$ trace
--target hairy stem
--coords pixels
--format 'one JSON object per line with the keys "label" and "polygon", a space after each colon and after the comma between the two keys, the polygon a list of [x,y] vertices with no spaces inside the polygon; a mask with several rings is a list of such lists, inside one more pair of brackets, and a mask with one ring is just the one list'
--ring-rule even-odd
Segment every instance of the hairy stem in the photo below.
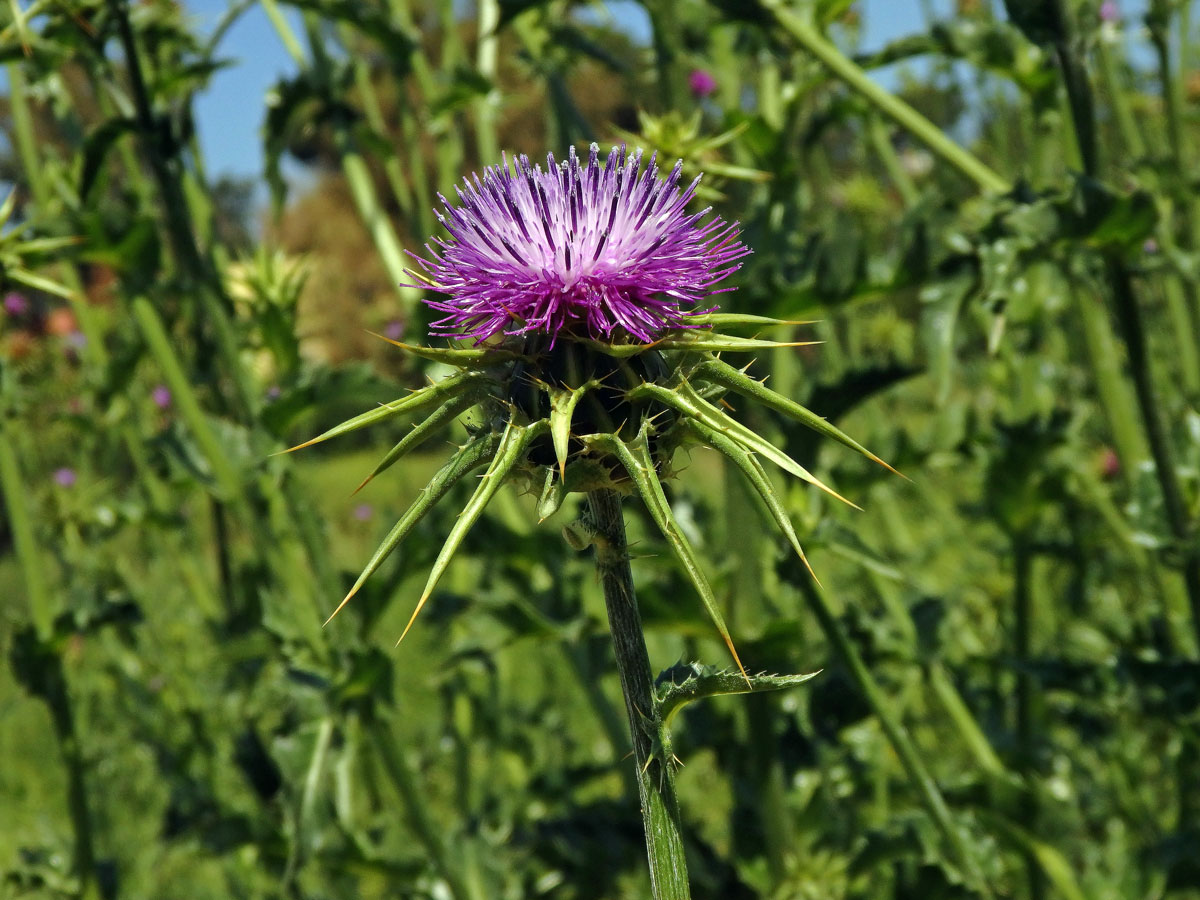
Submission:
{"label": "hairy stem", "polygon": [[653,681],[629,561],[620,495],[610,490],[597,490],[586,495],[595,533],[593,537],[597,570],[602,583],[618,669],[630,725],[647,846],[653,897],[657,900],[688,900],[690,895],[669,739],[655,699]]}

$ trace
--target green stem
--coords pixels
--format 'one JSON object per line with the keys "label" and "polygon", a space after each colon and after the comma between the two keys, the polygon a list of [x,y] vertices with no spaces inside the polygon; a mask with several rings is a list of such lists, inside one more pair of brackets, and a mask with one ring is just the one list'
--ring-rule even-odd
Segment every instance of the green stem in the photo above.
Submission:
{"label": "green stem", "polygon": [[[1148,18],[1149,25],[1148,33],[1155,50],[1165,105],[1168,141],[1177,172],[1184,173],[1188,171],[1188,143],[1184,136],[1185,113],[1182,82],[1171,62],[1170,37],[1171,4],[1162,0],[1153,0]],[[1185,31],[1184,44],[1189,39]]]}
{"label": "green stem", "polygon": [[296,878],[306,858],[309,840],[309,829],[316,800],[322,782],[334,729],[334,719],[327,715],[320,721],[299,801],[295,813],[295,830],[284,871],[281,890],[286,897],[296,894]]}
{"label": "green stem", "polygon": [[933,152],[985,191],[1004,193],[1010,189],[1009,182],[972,154],[956,144],[940,129],[908,104],[876,83],[857,65],[821,35],[815,26],[786,7],[783,0],[758,0],[762,7],[771,13],[786,33],[849,87],[920,140]]}
{"label": "green stem", "polygon": [[1136,159],[1140,159],[1146,155],[1146,147],[1141,130],[1136,121],[1126,95],[1126,89],[1118,72],[1112,50],[1103,40],[1097,43],[1097,53],[1100,64],[1099,69],[1110,102],[1118,132],[1128,155]]}
{"label": "green stem", "polygon": [[[1018,770],[1030,778],[1034,764],[1034,683],[1030,669],[1032,630],[1032,602],[1031,579],[1033,555],[1025,541],[1019,538],[1013,540],[1014,578],[1014,655],[1017,668],[1016,723],[1018,754]],[[1041,900],[1045,895],[1044,873],[1036,857],[1031,853],[1026,853],[1026,868],[1030,900]],[[1038,811],[1036,791],[1028,790],[1022,796],[1022,826],[1031,832],[1035,831]]]}
{"label": "green stem", "polygon": [[[406,272],[406,257],[398,236],[380,201],[367,162],[357,146],[349,124],[336,117],[332,124],[334,142],[351,195],[360,217],[367,229],[401,301],[402,310],[406,315],[415,308],[422,294],[418,289],[406,286],[411,279]],[[274,0],[263,0],[263,4],[274,27],[289,54],[302,67],[311,67],[319,80],[332,82],[331,60],[324,48],[323,39],[312,16],[306,17],[311,63],[306,57],[288,22],[280,12]]]}
{"label": "green stem", "polygon": [[35,689],[49,709],[56,738],[63,756],[67,773],[68,808],[74,837],[74,855],[72,868],[79,885],[76,897],[80,900],[89,900],[97,895],[91,821],[85,778],[85,761],[76,732],[61,654],[54,638],[53,614],[32,522],[26,502],[23,482],[15,450],[4,431],[0,431],[0,489],[3,493],[17,556],[22,570],[39,652],[43,655],[40,680]]}
{"label": "green stem", "polygon": [[79,882],[75,900],[92,900],[100,895],[95,880],[95,863],[91,819],[85,775],[86,765],[76,730],[61,655],[51,650],[53,656],[47,667],[45,682],[40,688],[50,710],[56,737],[65,762],[68,778],[68,806],[74,838],[74,856],[72,868]]}
{"label": "green stem", "polygon": [[903,723],[892,712],[893,704],[882,692],[865,663],[826,600],[820,588],[804,573],[796,580],[825,634],[875,714],[911,782],[917,790],[923,806],[943,837],[955,861],[980,893],[991,898],[992,893],[975,857],[968,847],[964,836],[957,825],[935,781],[925,765]]}
{"label": "green stem", "polygon": [[904,168],[896,153],[887,130],[878,116],[871,116],[868,126],[868,136],[873,148],[880,159],[906,207],[913,207],[920,201],[920,193],[912,178]]}
{"label": "green stem", "polygon": [[132,302],[133,317],[152,356],[157,363],[182,418],[192,432],[210,467],[214,479],[226,501],[235,501],[241,494],[240,479],[229,461],[228,453],[212,429],[188,377],[183,368],[171,339],[155,309],[145,297],[137,297]]}
{"label": "green stem", "polygon": [[620,680],[631,731],[654,900],[688,900],[690,893],[669,737],[656,702],[651,670],[630,567],[620,495],[613,491],[601,490],[588,493],[588,506],[595,533],[593,540],[597,571],[602,584]]}
{"label": "green stem", "polygon": [[[26,88],[24,71],[18,63],[9,63],[6,67],[9,85],[9,111],[17,153],[36,206],[42,214],[49,214],[53,201],[54,187],[47,177],[48,169],[38,151],[38,143]],[[108,363],[102,332],[97,321],[96,311],[86,300],[78,274],[73,265],[63,266],[66,285],[71,289],[69,301],[86,341],[84,352],[86,359],[101,371]]]}
{"label": "green stem", "polygon": [[[1175,463],[1173,451],[1154,383],[1143,314],[1135,292],[1129,267],[1117,251],[1109,250],[1104,257],[1105,272],[1110,288],[1118,326],[1127,348],[1129,365],[1142,422],[1163,499],[1168,526],[1183,556],[1181,567],[1188,597],[1197,647],[1200,651],[1200,553],[1191,545],[1192,527]],[[1058,16],[1061,38],[1055,48],[1071,106],[1074,127],[1087,174],[1091,177],[1097,176],[1098,158],[1097,132],[1092,91],[1077,45],[1070,37],[1070,21],[1063,0],[1051,0],[1054,15]]]}
{"label": "green stem", "polygon": [[1190,546],[1191,526],[1166,425],[1163,419],[1150,367],[1148,346],[1142,315],[1127,267],[1119,258],[1110,254],[1105,260],[1118,322],[1126,344],[1140,412],[1164,503],[1168,525],[1185,556],[1181,567],[1188,596],[1197,647],[1200,650],[1200,553]]}
{"label": "green stem", "polygon": [[[385,139],[389,137],[387,125],[379,98],[372,80],[371,67],[359,59],[354,66],[355,84],[367,122],[378,136]],[[384,172],[393,195],[405,219],[411,219],[413,212],[413,201],[412,192],[405,179],[396,152],[387,155],[383,162]],[[351,35],[349,27],[342,28],[343,41],[349,39]]]}
{"label": "green stem", "polygon": [[1139,425],[1136,403],[1124,378],[1121,355],[1113,335],[1107,311],[1100,293],[1079,288],[1072,291],[1083,340],[1098,396],[1107,421],[1121,466],[1121,472],[1128,488],[1134,491],[1139,461],[1148,457],[1148,449]]}
{"label": "green stem", "polygon": [[48,640],[52,633],[54,617],[50,595],[45,581],[43,563],[40,557],[33,524],[26,501],[25,488],[15,449],[4,430],[0,428],[0,490],[3,494],[16,556],[22,572],[32,620],[40,640]]}
{"label": "green stem", "polygon": [[233,405],[239,421],[251,422],[254,396],[248,374],[241,362],[237,340],[229,315],[233,304],[224,293],[220,277],[211,261],[202,254],[197,244],[179,171],[181,162],[170,146],[171,137],[163,131],[165,127],[155,114],[142,70],[141,58],[130,22],[128,0],[109,0],[110,9],[118,26],[118,34],[125,58],[143,154],[148,164],[160,198],[170,248],[176,265],[182,273],[194,280],[207,322],[212,327],[219,355],[234,388]]}
{"label": "green stem", "polygon": [[651,19],[652,41],[655,60],[655,67],[660,99],[664,110],[678,109],[681,94],[676,63],[679,53],[678,45],[679,29],[676,21],[677,13],[671,0],[647,0],[643,3]]}
{"label": "green stem", "polygon": [[496,33],[500,19],[500,8],[498,0],[477,0],[477,51],[476,62],[479,73],[491,83],[492,87],[486,96],[479,98],[475,105],[476,146],[480,162],[489,166],[498,160],[499,150],[496,129],[497,113],[501,96],[497,82],[499,39]]}
{"label": "green stem", "polygon": [[410,826],[426,852],[434,869],[445,882],[454,900],[471,900],[471,896],[456,867],[450,864],[451,855],[443,836],[443,830],[431,818],[425,801],[418,791],[410,764],[396,736],[383,720],[373,720],[371,731],[379,757],[388,775],[404,803]]}

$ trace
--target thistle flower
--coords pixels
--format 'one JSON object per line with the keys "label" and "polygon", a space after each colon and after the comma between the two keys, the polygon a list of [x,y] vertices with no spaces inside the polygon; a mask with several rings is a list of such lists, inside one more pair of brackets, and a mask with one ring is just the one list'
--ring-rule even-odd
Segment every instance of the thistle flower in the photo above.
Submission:
{"label": "thistle flower", "polygon": [[680,190],[681,162],[663,180],[652,155],[643,169],[643,152],[614,147],[603,164],[594,143],[585,166],[572,148],[562,164],[550,153],[545,172],[523,156],[489,169],[457,190],[462,207],[455,207],[439,194],[447,214],[437,213],[451,240],[436,240],[437,249],[426,244],[430,259],[416,257],[427,277],[414,273],[436,291],[450,295],[448,300],[425,300],[429,307],[446,315],[433,324],[433,333],[482,341],[497,335],[548,334],[551,344],[564,333],[609,341],[626,337],[648,343],[671,329],[696,326],[705,297],[732,288],[716,288],[750,251],[737,240],[737,226],[716,217],[704,221],[710,210],[685,213],[700,179]]}
{"label": "thistle flower", "polygon": [[[800,346],[736,334],[739,329],[803,324],[758,316],[720,313],[703,303],[750,251],[737,240],[737,225],[684,210],[697,185],[679,189],[679,164],[662,180],[651,158],[643,170],[643,152],[614,148],[602,166],[595,144],[584,166],[572,150],[563,164],[549,156],[546,172],[519,157],[511,168],[507,160],[459,190],[461,209],[442,199],[449,236],[421,260],[429,285],[450,299],[425,301],[446,316],[434,323],[433,333],[474,340],[476,347],[422,348],[379,336],[407,352],[460,370],[455,374],[337,425],[294,450],[397,416],[416,415],[416,424],[363,481],[360,488],[473,407],[481,407],[480,423],[392,528],[335,612],[335,616],[433,506],[457,484],[482,467],[485,471],[447,536],[401,639],[409,630],[468,533],[504,482],[516,479],[537,491],[540,520],[555,513],[569,492],[615,491],[639,496],[740,667],[740,662],[698,555],[675,519],[662,485],[677,447],[699,443],[723,453],[762,499],[771,518],[807,566],[797,534],[759,458],[843,500],[801,464],[730,415],[720,397],[730,392],[755,401],[885,464],[835,426],[721,359],[718,354]],[[589,539],[577,529],[565,535],[574,547]]]}
{"label": "thistle flower", "polygon": [[161,410],[166,410],[171,406],[172,400],[172,395],[169,388],[163,384],[158,384],[153,389],[151,395],[152,400],[155,406]]}
{"label": "thistle flower", "polygon": [[689,73],[688,81],[689,89],[694,96],[702,99],[708,97],[716,91],[718,85],[716,80],[711,73],[703,69],[696,69]]}
{"label": "thistle flower", "polygon": [[14,317],[18,317],[23,315],[29,310],[30,304],[26,297],[16,292],[10,292],[4,296],[3,303],[3,307],[6,313]]}

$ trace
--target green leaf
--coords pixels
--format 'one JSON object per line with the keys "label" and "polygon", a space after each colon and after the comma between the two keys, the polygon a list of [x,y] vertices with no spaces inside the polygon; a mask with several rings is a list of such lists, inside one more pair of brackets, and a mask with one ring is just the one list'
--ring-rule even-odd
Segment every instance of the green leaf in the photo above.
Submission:
{"label": "green leaf", "polygon": [[758,674],[750,675],[691,663],[677,665],[661,673],[656,681],[656,693],[659,709],[664,725],[669,727],[674,716],[684,705],[706,697],[781,690],[801,684],[815,677],[819,672],[797,675]]}
{"label": "green leaf", "polygon": [[444,403],[477,386],[487,378],[481,374],[474,372],[466,372],[445,379],[415,391],[409,396],[361,414],[350,419],[303,443],[282,452],[293,452],[384,420],[393,416],[420,410],[437,403]]}
{"label": "green leaf", "polygon": [[454,420],[458,416],[478,402],[483,392],[479,390],[469,390],[463,394],[445,403],[424,420],[413,427],[411,431],[394,446],[351,494],[356,494],[373,479],[392,465],[407,453]]}
{"label": "green leaf", "polygon": [[326,621],[327,625],[411,531],[431,508],[462,478],[481,465],[494,459],[500,445],[500,437],[492,431],[478,436],[460,450],[434,475],[377,548],[350,590]]}
{"label": "green leaf", "polygon": [[721,385],[762,404],[862,454],[891,471],[896,472],[894,468],[823,418],[787,397],[772,390],[761,382],[748,376],[742,371],[718,359],[713,359],[704,362],[692,372],[690,377]]}
{"label": "green leaf", "polygon": [[733,643],[711,587],[699,564],[694,550],[678,526],[664,492],[649,449],[647,427],[643,426],[631,449],[625,442],[611,434],[588,435],[584,440],[599,449],[614,454],[629,475],[650,514],[694,587],[743,676],[747,676]]}
{"label": "green leaf", "polygon": [[530,443],[548,429],[548,423],[544,418],[523,427],[509,422],[490,465],[475,492],[460,514],[434,563],[421,597],[397,643],[404,639],[470,529],[516,465],[521,462]]}

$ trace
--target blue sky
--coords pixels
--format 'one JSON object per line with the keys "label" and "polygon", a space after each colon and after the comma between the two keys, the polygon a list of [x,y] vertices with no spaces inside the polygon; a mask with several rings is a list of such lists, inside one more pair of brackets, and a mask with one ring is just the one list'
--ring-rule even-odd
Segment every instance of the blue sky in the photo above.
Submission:
{"label": "blue sky", "polygon": [[[201,145],[211,178],[226,173],[247,176],[261,175],[262,161],[260,129],[265,110],[264,99],[267,91],[280,78],[296,70],[261,7],[256,5],[246,12],[226,35],[221,48],[223,57],[232,59],[234,64],[216,74],[207,90],[197,100],[196,113]],[[870,49],[923,27],[922,0],[859,0],[866,28],[863,49]],[[205,33],[211,30],[228,7],[227,0],[184,0],[184,5]],[[630,0],[619,0],[607,4],[635,35],[647,33],[643,10]],[[940,15],[949,14],[953,0],[934,0],[928,4]]]}

